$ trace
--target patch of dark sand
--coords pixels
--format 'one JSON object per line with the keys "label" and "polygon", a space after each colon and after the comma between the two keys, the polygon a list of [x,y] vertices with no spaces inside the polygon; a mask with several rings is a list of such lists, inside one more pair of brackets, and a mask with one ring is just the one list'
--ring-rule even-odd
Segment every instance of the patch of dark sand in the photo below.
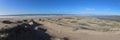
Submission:
{"label": "patch of dark sand", "polygon": [[[5,35],[5,37],[0,37],[0,40],[52,40],[50,38],[52,37],[50,35],[46,33],[46,29],[38,28],[39,29],[35,30],[36,27],[41,26],[43,25],[41,24],[39,24],[35,22],[32,20],[33,24],[31,25],[28,23],[23,23],[16,26],[12,28],[0,30],[0,36],[3,35]],[[4,23],[8,23],[8,24],[12,22],[8,21],[4,21]],[[7,34],[8,34],[8,35],[7,36]]]}

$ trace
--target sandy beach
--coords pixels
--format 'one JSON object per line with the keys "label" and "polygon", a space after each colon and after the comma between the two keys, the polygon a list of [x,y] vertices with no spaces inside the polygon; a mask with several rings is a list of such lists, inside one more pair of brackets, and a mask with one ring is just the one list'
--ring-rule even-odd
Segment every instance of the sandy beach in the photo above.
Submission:
{"label": "sandy beach", "polygon": [[95,18],[83,17],[51,17],[49,18],[0,18],[0,40],[120,40],[119,37],[120,39],[120,22],[108,20],[99,19]]}

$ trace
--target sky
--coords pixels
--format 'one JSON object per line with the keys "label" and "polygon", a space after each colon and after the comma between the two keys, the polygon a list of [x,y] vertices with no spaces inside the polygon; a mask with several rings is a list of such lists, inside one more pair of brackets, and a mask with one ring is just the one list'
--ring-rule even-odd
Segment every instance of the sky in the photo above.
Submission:
{"label": "sky", "polygon": [[7,15],[11,14],[9,15],[14,14],[77,14],[92,15],[120,15],[120,0],[0,0],[0,15]]}

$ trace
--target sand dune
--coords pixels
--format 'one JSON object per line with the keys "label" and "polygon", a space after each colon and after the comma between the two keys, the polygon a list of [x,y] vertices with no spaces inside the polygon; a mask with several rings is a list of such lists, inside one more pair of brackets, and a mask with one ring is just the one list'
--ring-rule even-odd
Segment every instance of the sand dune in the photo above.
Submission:
{"label": "sand dune", "polygon": [[99,19],[95,18],[79,17],[54,17],[50,18],[27,18],[29,19],[25,18],[21,19],[13,18],[1,18],[0,23],[1,27],[0,25],[0,39],[3,40],[119,40],[120,36],[120,23],[116,21],[106,20]]}

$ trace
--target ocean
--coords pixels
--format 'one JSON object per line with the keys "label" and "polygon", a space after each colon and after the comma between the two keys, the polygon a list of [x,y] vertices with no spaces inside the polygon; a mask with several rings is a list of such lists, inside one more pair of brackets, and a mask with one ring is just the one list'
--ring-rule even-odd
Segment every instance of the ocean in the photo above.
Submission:
{"label": "ocean", "polygon": [[[91,16],[81,15],[69,14],[21,14],[19,15],[0,15],[0,18],[35,18],[40,17],[40,18],[44,17],[42,18],[47,17],[58,17],[71,16],[83,16],[87,17],[96,18],[108,20],[120,20],[120,16],[119,16],[116,18],[111,16],[113,15],[109,16]],[[115,16],[115,15],[114,14],[114,16]]]}
{"label": "ocean", "polygon": [[74,16],[76,15],[66,14],[24,14],[20,15],[0,15],[0,18],[30,18],[43,17],[53,17],[66,16]]}
{"label": "ocean", "polygon": [[116,17],[108,16],[89,16],[89,17],[102,19],[107,20],[115,20],[119,21],[120,20],[120,16]]}

